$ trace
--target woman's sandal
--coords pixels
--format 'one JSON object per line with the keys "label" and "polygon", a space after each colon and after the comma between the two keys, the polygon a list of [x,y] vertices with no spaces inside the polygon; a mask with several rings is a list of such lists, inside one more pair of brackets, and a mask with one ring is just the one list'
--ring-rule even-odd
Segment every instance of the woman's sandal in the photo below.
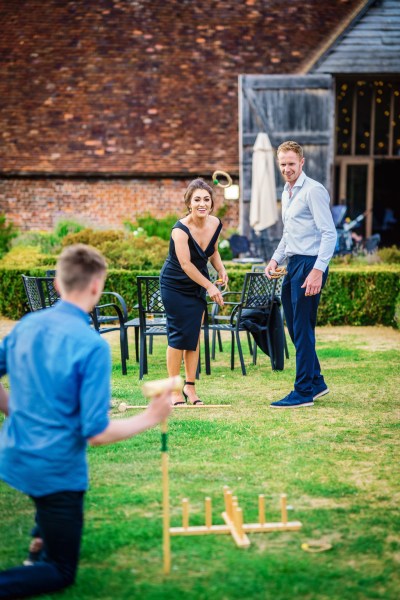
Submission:
{"label": "woman's sandal", "polygon": [[[194,386],[195,384],[194,382],[190,382],[185,380],[184,383],[184,385],[182,389],[182,393],[185,398],[187,404],[188,399],[188,395],[185,393],[184,389],[185,385],[190,385]],[[194,402],[190,402],[191,404],[196,405],[203,405],[204,403],[198,397]]]}
{"label": "woman's sandal", "polygon": [[181,401],[173,402],[172,405],[173,407],[178,406],[185,405],[187,403],[186,400],[185,401]]}

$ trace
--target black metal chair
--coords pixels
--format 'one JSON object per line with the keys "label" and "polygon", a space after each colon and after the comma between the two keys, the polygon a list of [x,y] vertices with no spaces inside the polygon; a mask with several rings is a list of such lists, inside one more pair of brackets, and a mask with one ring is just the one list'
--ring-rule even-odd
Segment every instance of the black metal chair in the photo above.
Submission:
{"label": "black metal chair", "polygon": [[[138,304],[139,316],[139,378],[142,379],[144,375],[148,373],[148,363],[147,340],[148,336],[152,340],[153,336],[167,335],[166,315],[164,306],[161,297],[159,276],[137,276],[137,283]],[[125,326],[130,326],[128,321]]]}
{"label": "black metal chair", "polygon": [[[277,279],[277,284],[275,292],[275,298],[279,298],[281,309],[281,313],[284,324],[285,320],[283,309],[281,302],[281,296],[283,281],[283,277]],[[266,265],[253,265],[251,271],[254,272],[260,272],[264,274]],[[285,333],[284,335],[285,355],[286,359],[289,359],[289,353],[287,341]]]}
{"label": "black metal chair", "polygon": [[23,284],[26,292],[28,306],[30,311],[33,312],[51,307],[53,305],[59,300],[59,296],[55,288],[53,278],[45,277],[39,277],[22,275]]}
{"label": "black metal chair", "polygon": [[[214,302],[208,302],[208,318],[211,323],[215,322],[215,317],[219,311],[219,305]],[[214,331],[212,338],[212,358],[215,359],[215,352],[216,338],[218,339],[218,343],[219,351],[222,352],[223,350],[221,334],[219,331]],[[218,273],[209,261],[207,267],[210,279],[210,281],[214,283],[218,278]]]}
{"label": "black metal chair", "polygon": [[[93,326],[100,335],[114,331],[120,331],[120,345],[122,374],[126,376],[127,372],[126,360],[129,358],[127,338],[127,334],[125,324],[127,320],[127,309],[124,299],[118,294],[114,292],[103,292],[102,297],[109,296],[117,301],[97,304],[89,315]],[[55,271],[46,271],[52,275],[44,277],[39,277],[22,275],[23,282],[27,297],[28,305],[31,312],[46,309],[54,305],[60,298],[54,284],[54,279]],[[113,314],[109,315],[112,310]]]}
{"label": "black metal chair", "polygon": [[[167,320],[166,313],[161,296],[159,276],[137,276],[137,282],[138,304],[140,328],[139,329],[139,378],[142,379],[144,375],[148,374],[148,359],[147,338],[149,338],[149,354],[154,336],[167,336]],[[208,338],[205,342],[205,364],[206,374],[210,374],[209,345]],[[201,371],[201,351],[200,349],[198,368],[197,369],[196,376],[197,380]],[[125,325],[129,326],[130,322]]]}
{"label": "black metal chair", "polygon": [[[209,323],[214,323],[226,321],[230,319],[229,315],[225,315],[221,314],[219,305],[214,302],[208,302],[208,317]],[[215,361],[216,351],[216,343],[218,340],[218,346],[219,352],[223,352],[223,346],[222,342],[221,331],[217,330],[212,330],[211,353],[211,358]],[[218,273],[210,263],[208,263],[208,270],[211,282],[215,282],[218,277]],[[241,292],[225,291],[222,294],[224,298],[229,296],[230,299],[235,294],[237,301],[239,301]],[[251,337],[249,331],[247,334],[249,349],[251,356],[253,351]]]}
{"label": "black metal chair", "polygon": [[[247,374],[243,356],[240,333],[249,331],[248,321],[258,310],[265,318],[265,323],[257,323],[257,330],[260,335],[265,334],[268,352],[271,361],[271,365],[274,370],[282,370],[284,359],[284,333],[280,310],[275,295],[277,280],[269,280],[263,273],[246,273],[240,301],[236,302],[225,301],[225,310],[229,310],[229,321],[221,322],[217,315],[215,323],[206,322],[204,326],[207,331],[206,340],[209,338],[208,331],[229,332],[231,336],[231,369],[234,370],[235,344],[237,345],[240,362],[243,376]],[[254,343],[253,364],[256,364],[257,357],[256,346]],[[224,299],[228,296],[229,292],[225,294]],[[273,328],[271,318],[273,314]],[[222,315],[225,319],[227,314]]]}

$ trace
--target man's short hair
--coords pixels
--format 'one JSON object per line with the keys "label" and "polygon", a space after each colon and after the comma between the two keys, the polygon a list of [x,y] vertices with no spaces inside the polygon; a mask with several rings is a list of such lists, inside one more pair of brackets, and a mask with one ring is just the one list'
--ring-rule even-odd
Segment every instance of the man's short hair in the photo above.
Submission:
{"label": "man's short hair", "polygon": [[296,153],[299,157],[301,160],[304,156],[303,149],[297,142],[293,141],[285,141],[278,147],[277,151],[277,155],[281,152],[287,152],[292,151]]}
{"label": "man's short hair", "polygon": [[66,292],[77,291],[82,291],[88,286],[93,276],[99,276],[106,272],[107,266],[106,262],[102,254],[94,248],[83,244],[77,244],[66,247],[62,252],[58,260],[56,268],[58,277]]}

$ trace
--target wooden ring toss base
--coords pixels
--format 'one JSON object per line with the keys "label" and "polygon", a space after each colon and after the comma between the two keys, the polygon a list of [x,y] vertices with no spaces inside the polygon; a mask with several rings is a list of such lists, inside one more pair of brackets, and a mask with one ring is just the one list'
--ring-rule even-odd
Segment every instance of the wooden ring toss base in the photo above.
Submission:
{"label": "wooden ring toss base", "polygon": [[162,500],[163,512],[163,574],[169,574],[171,570],[171,536],[213,535],[226,534],[231,535],[238,548],[246,548],[250,546],[250,540],[246,533],[265,533],[277,531],[297,531],[302,527],[302,523],[298,521],[288,521],[287,510],[287,499],[286,494],[281,494],[281,522],[266,522],[265,511],[265,496],[260,494],[258,500],[258,522],[252,523],[244,523],[243,511],[239,504],[237,496],[233,496],[228,486],[223,487],[225,509],[222,514],[223,524],[216,525],[212,523],[212,506],[210,497],[205,497],[205,524],[201,526],[189,526],[189,501],[185,497],[182,501],[182,527],[170,527],[170,518],[169,483],[167,437],[167,422],[163,420],[161,428],[162,478],[162,484],[163,496]]}

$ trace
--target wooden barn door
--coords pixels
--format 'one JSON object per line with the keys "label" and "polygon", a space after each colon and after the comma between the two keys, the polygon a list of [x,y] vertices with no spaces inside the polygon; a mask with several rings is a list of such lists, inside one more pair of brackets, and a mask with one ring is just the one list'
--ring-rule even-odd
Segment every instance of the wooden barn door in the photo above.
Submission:
{"label": "wooden barn door", "polygon": [[[251,193],[251,179],[253,146],[259,132],[267,132],[274,150],[285,140],[294,140],[303,146],[306,159],[304,169],[307,175],[319,181],[331,192],[331,186],[334,150],[334,105],[333,78],[328,75],[307,75],[303,76],[287,75],[242,75],[239,81],[240,175],[242,192],[241,196],[240,225],[242,233],[249,236],[249,208]],[[276,168],[277,198],[280,198],[284,184],[280,174]]]}

